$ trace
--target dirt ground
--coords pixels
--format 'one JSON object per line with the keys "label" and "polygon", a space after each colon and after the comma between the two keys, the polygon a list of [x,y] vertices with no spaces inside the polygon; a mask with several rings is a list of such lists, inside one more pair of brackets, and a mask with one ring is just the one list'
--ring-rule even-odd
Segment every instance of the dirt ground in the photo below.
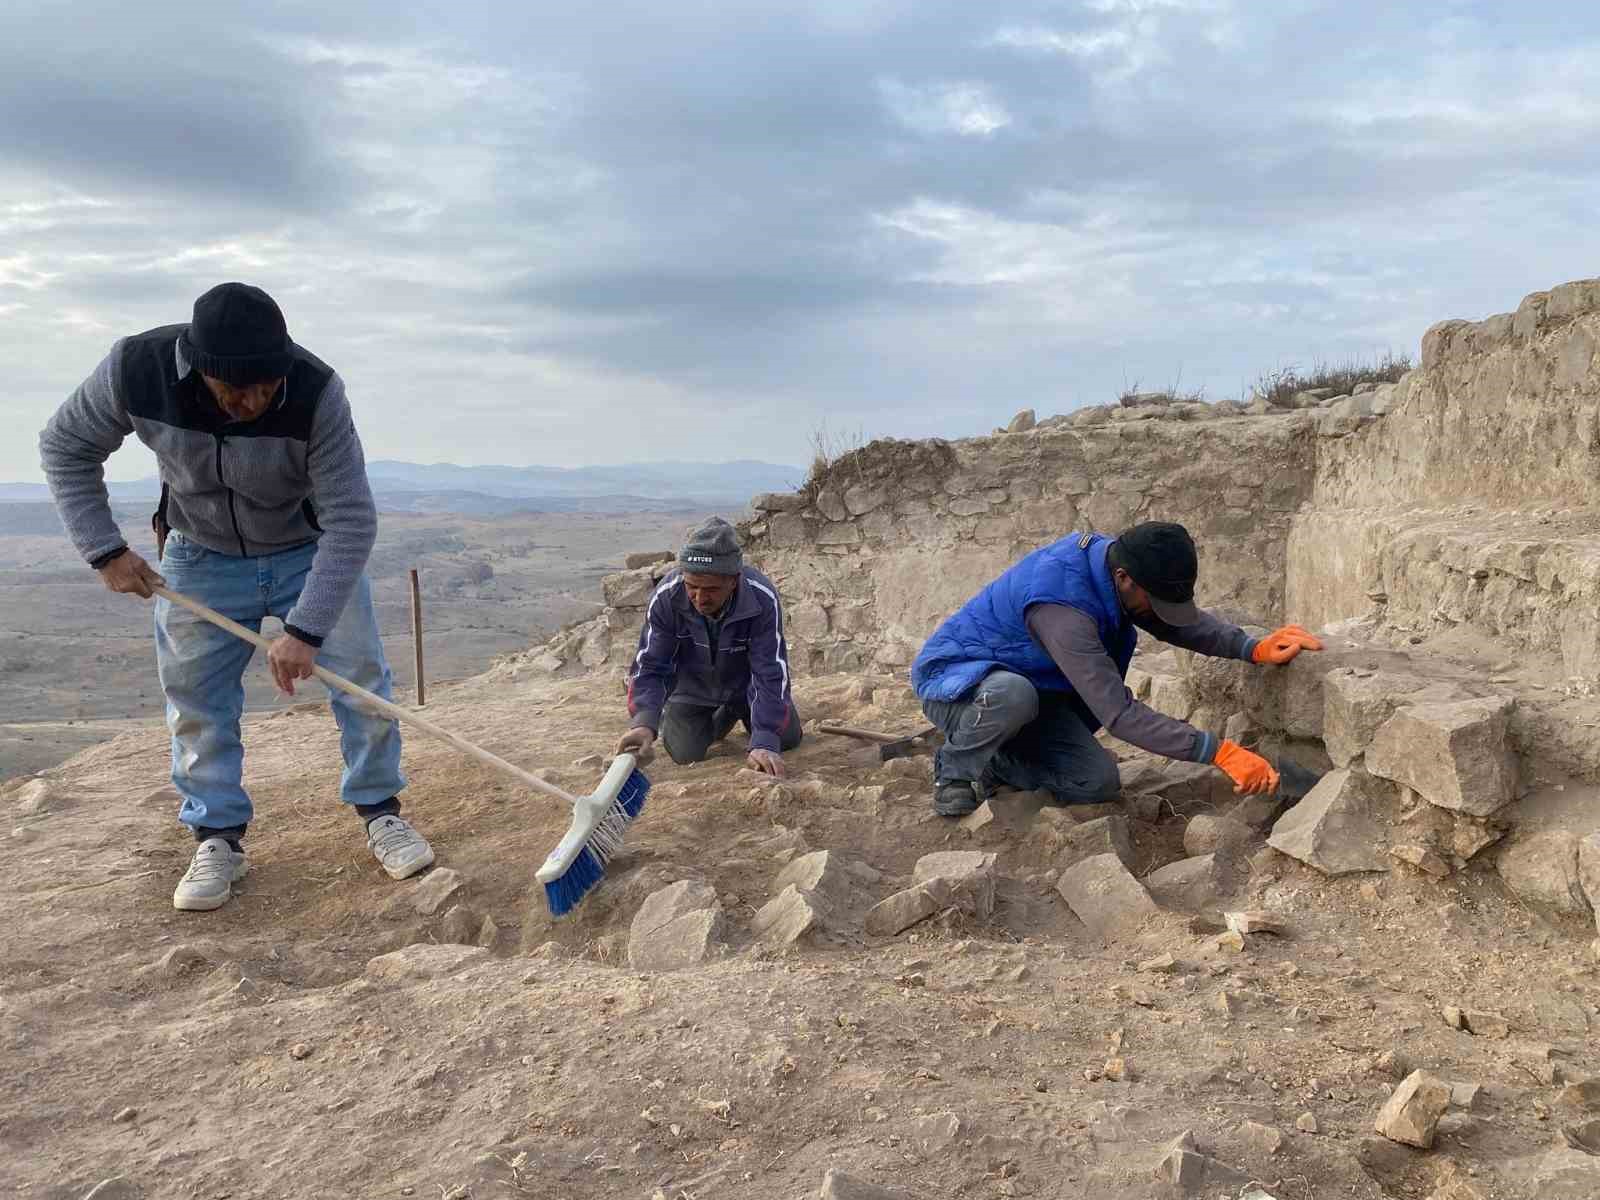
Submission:
{"label": "dirt ground", "polygon": [[[1153,1174],[1165,1143],[1189,1129],[1203,1152],[1232,1171],[1186,1194],[1300,1200],[1328,1197],[1571,1198],[1600,1196],[1600,1159],[1568,1146],[1561,1131],[1588,1118],[1563,1106],[1565,1083],[1600,1071],[1592,931],[1550,923],[1519,905],[1479,863],[1441,883],[1409,870],[1328,880],[1284,858],[1261,854],[1235,905],[1272,909],[1288,929],[1227,950],[1201,921],[1163,914],[1132,940],[1100,945],[1053,891],[1042,830],[970,833],[929,813],[927,759],[879,764],[871,749],[813,733],[794,754],[781,790],[741,777],[743,733],[700,766],[650,763],[651,800],[601,887],[567,920],[551,922],[532,874],[567,825],[564,811],[436,742],[409,737],[407,812],[432,839],[440,863],[427,877],[395,884],[380,872],[337,796],[338,744],[324,704],[249,719],[247,777],[259,814],[247,842],[252,870],[233,903],[213,914],[174,913],[168,897],[193,847],[176,821],[163,740],[132,730],[52,770],[43,813],[25,814],[7,797],[0,862],[0,1193],[40,1200],[123,1197],[734,1198],[815,1196],[830,1167],[913,1196],[1095,1198],[1165,1196]],[[833,931],[778,951],[756,941],[749,924],[785,863],[806,850],[833,849],[859,861],[863,905],[905,886],[921,854],[974,847],[998,854],[997,909],[986,923],[946,913],[890,939]],[[574,791],[590,788],[599,770],[574,761],[606,750],[624,722],[620,684],[594,677],[557,682],[464,681],[429,702],[431,718]],[[679,878],[709,882],[728,915],[726,955],[674,973],[628,967],[628,926],[646,894]],[[1376,1137],[1375,1114],[1411,1065],[1481,1088],[1470,1110],[1453,1108],[1429,1153]],[[802,681],[796,697],[805,715],[885,728],[916,728],[914,701],[897,679],[835,676]],[[402,946],[483,941],[440,977],[397,981],[367,963]],[[1167,810],[1158,824],[1132,823],[1143,871],[1181,853],[1182,814]],[[412,901],[447,866],[465,877],[465,904],[452,915],[419,916]],[[1476,1036],[1445,1026],[1444,1004],[1504,1014],[1507,1037]],[[1139,967],[1166,952],[1170,968]]]}

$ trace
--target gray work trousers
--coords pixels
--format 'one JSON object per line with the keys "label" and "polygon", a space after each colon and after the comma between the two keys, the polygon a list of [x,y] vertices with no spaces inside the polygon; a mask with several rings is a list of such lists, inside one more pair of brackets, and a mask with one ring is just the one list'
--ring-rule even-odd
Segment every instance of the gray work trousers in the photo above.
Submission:
{"label": "gray work trousers", "polygon": [[952,702],[923,701],[923,712],[946,735],[935,761],[936,785],[966,779],[990,789],[1001,783],[1023,791],[1049,790],[1061,805],[1109,802],[1120,795],[1120,779],[1116,761],[1096,740],[1078,710],[1078,699],[1071,693],[1038,690],[1025,677],[999,669],[988,674],[973,690]]}

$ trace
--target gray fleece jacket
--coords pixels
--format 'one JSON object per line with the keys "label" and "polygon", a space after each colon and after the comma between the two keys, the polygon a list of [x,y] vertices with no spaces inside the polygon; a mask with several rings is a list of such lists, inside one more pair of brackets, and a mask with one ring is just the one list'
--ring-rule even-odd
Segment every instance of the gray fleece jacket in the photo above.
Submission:
{"label": "gray fleece jacket", "polygon": [[242,557],[260,556],[317,541],[312,568],[285,625],[299,638],[317,646],[335,625],[368,560],[376,535],[376,510],[365,471],[364,456],[339,375],[304,349],[294,346],[294,364],[272,406],[253,422],[234,422],[219,407],[181,352],[177,336],[185,326],[173,324],[119,340],[91,375],[56,412],[39,437],[42,466],[69,535],[86,562],[100,566],[128,545],[112,516],[102,464],[132,432],[156,453],[162,483],[161,516],[169,527],[215,552]]}

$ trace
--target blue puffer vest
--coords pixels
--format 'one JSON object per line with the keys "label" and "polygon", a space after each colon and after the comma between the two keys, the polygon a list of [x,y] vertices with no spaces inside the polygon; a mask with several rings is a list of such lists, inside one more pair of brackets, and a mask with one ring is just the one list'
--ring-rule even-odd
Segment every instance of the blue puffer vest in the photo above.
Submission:
{"label": "blue puffer vest", "polygon": [[970,690],[990,672],[1001,668],[1023,676],[1041,690],[1072,692],[1072,687],[1042,646],[1031,635],[1024,620],[1028,608],[1036,604],[1066,604],[1095,618],[1103,646],[1125,676],[1136,645],[1137,631],[1122,610],[1106,559],[1112,539],[1102,535],[1074,533],[1021,559],[948,618],[925,643],[913,664],[911,679],[920,700],[954,701]]}

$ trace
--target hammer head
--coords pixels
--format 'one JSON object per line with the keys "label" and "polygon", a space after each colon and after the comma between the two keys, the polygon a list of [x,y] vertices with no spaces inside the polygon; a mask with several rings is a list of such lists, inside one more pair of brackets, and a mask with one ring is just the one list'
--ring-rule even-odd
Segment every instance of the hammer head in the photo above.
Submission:
{"label": "hammer head", "polygon": [[894,758],[933,753],[942,739],[935,728],[931,728],[912,736],[879,744],[878,751],[880,762],[886,762]]}

